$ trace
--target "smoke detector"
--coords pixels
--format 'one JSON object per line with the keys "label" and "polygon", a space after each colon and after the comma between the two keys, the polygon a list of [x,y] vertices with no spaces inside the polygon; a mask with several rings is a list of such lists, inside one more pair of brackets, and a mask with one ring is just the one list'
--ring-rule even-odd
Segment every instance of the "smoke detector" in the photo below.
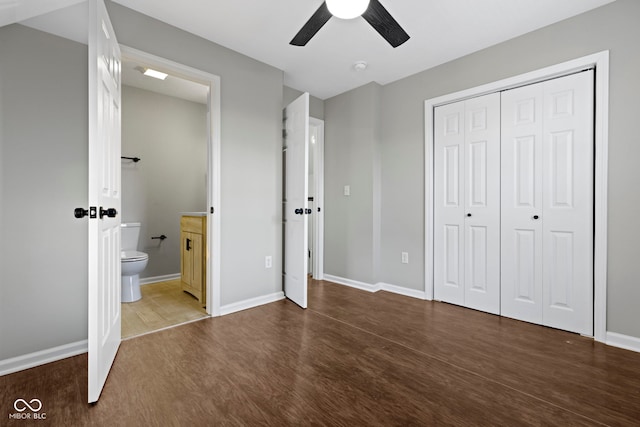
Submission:
{"label": "smoke detector", "polygon": [[367,62],[363,61],[358,61],[353,64],[354,71],[355,70],[361,72],[365,70],[368,66]]}

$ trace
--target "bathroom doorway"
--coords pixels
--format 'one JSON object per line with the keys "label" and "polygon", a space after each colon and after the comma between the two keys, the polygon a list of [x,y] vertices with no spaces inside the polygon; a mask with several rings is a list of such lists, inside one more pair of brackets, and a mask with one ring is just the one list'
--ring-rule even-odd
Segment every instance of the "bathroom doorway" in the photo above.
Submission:
{"label": "bathroom doorway", "polygon": [[[129,48],[122,46],[122,222],[141,222],[138,250],[148,254],[149,263],[140,276],[142,300],[122,305],[122,337],[127,338],[215,315],[219,312],[219,262],[215,261],[219,246],[218,221],[215,214],[219,211],[219,77]],[[203,254],[209,254],[204,263],[203,293],[208,298],[196,298],[183,290],[181,275],[181,218],[184,213],[201,215],[205,225]],[[154,71],[161,73],[150,78]]]}

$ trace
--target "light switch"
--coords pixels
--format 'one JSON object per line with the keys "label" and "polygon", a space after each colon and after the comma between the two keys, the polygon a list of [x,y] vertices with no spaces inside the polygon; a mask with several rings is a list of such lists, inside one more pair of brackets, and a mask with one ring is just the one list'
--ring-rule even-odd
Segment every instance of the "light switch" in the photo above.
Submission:
{"label": "light switch", "polygon": [[350,187],[349,185],[345,185],[344,188],[344,196],[350,196]]}

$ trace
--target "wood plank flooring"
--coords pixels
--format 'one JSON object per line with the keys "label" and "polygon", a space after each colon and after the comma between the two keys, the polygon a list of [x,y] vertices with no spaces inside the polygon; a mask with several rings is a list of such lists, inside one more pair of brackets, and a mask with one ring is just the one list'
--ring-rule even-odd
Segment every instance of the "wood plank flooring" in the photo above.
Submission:
{"label": "wood plank flooring", "polygon": [[208,316],[205,310],[196,298],[181,289],[180,279],[149,284],[141,286],[142,298],[136,302],[128,303],[122,303],[122,338],[127,338],[198,319]]}
{"label": "wood plank flooring", "polygon": [[87,390],[86,354],[0,378],[0,425],[25,425],[25,421],[7,420],[16,398],[41,399],[47,420],[39,425],[94,425],[195,426],[312,425],[345,426],[474,425],[508,426],[549,425],[571,426],[592,425],[640,426],[640,354],[596,343],[585,337],[445,304],[421,301],[385,292],[373,294],[325,282],[312,282],[309,287],[309,309],[303,310],[285,300],[219,318],[210,318],[124,341],[98,404],[86,405]]}

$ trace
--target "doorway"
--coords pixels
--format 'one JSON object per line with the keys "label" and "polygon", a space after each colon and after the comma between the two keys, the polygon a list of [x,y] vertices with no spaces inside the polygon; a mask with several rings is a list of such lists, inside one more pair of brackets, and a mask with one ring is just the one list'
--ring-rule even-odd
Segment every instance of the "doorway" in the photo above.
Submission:
{"label": "doorway", "polygon": [[[123,62],[130,61],[143,69],[149,68],[173,76],[178,83],[172,90],[184,97],[187,92],[193,100],[205,103],[206,125],[206,145],[205,154],[206,158],[205,173],[201,178],[206,196],[202,211],[197,211],[204,216],[206,225],[206,243],[204,251],[208,256],[205,262],[206,275],[204,289],[207,296],[204,309],[209,316],[220,316],[220,244],[220,226],[219,213],[221,208],[220,201],[220,77],[159,57],[125,46],[121,46]],[[164,278],[169,280],[179,280],[179,274]],[[157,236],[153,235],[148,237],[162,237],[162,232],[158,229]],[[178,244],[180,237],[176,236],[173,243]],[[179,223],[180,216],[173,219]],[[161,246],[162,240],[158,239]],[[133,155],[125,157],[136,157]]]}
{"label": "doorway", "polygon": [[[171,75],[155,74],[155,70],[143,62],[122,58],[121,112],[121,220],[123,224],[121,250],[128,259],[145,257],[147,261],[133,261],[141,266],[139,286],[133,286],[130,278],[123,278],[121,336],[125,339],[206,317],[206,295],[201,292],[202,283],[200,280],[198,297],[186,292],[181,271],[182,263],[181,219],[185,213],[202,215],[200,222],[204,219],[207,203],[207,164],[208,136],[207,121],[209,86]],[[131,273],[131,262],[123,261],[123,269]]]}
{"label": "doorway", "polygon": [[324,121],[310,116],[309,123],[309,199],[308,208],[312,210],[312,214],[309,217],[309,268],[308,273],[315,280],[323,280],[324,275],[323,271],[324,237],[324,125]]}

